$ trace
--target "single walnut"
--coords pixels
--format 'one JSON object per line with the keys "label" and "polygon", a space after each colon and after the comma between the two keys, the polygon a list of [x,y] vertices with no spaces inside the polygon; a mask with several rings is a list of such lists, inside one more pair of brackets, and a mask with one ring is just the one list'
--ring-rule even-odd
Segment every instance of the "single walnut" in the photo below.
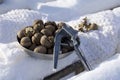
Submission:
{"label": "single walnut", "polygon": [[18,38],[21,39],[23,37],[25,37],[25,30],[24,29],[20,31],[17,33]]}
{"label": "single walnut", "polygon": [[90,25],[88,29],[88,31],[91,30],[98,30],[98,28],[97,24],[94,23]]}
{"label": "single walnut", "polygon": [[50,25],[52,25],[56,27],[56,23],[53,21],[47,21],[46,23],[45,21],[45,26]]}
{"label": "single walnut", "polygon": [[36,53],[42,53],[46,54],[47,50],[44,46],[39,46],[35,48],[34,51]]}
{"label": "single walnut", "polygon": [[31,37],[33,36],[34,32],[33,28],[32,27],[29,27],[25,28],[25,30],[26,36]]}
{"label": "single walnut", "polygon": [[36,49],[36,44],[32,44],[29,48],[30,50],[34,51],[35,47]]}
{"label": "single walnut", "polygon": [[56,31],[55,30],[55,26],[51,25],[48,25],[44,27],[52,32]]}
{"label": "single walnut", "polygon": [[38,24],[44,24],[42,20],[34,20],[33,25]]}
{"label": "single walnut", "polygon": [[40,33],[35,33],[33,37],[32,35],[32,42],[35,44],[39,45],[40,44],[40,40],[42,36],[42,34]]}
{"label": "single walnut", "polygon": [[42,24],[35,24],[33,27],[33,28],[35,31],[36,32],[40,32],[44,27],[44,25]]}
{"label": "single walnut", "polygon": [[29,48],[27,47],[31,46],[32,42],[31,44],[31,41],[29,37],[23,37],[20,42],[20,44],[24,47]]}
{"label": "single walnut", "polygon": [[51,31],[48,29],[43,29],[42,28],[41,33],[47,36],[51,36],[52,35],[52,31]]}
{"label": "single walnut", "polygon": [[53,44],[50,42],[46,35],[42,36],[40,41],[41,45],[45,46],[47,48],[51,48]]}

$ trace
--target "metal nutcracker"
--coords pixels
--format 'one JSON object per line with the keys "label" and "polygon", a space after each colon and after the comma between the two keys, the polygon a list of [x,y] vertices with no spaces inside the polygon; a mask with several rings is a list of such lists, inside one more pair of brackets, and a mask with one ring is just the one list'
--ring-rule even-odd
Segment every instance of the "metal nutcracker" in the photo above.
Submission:
{"label": "metal nutcracker", "polygon": [[[77,35],[78,31],[73,29],[73,28],[68,25],[64,25],[61,30],[57,33],[54,40],[55,42],[53,54],[54,54],[53,57],[54,65],[54,69],[57,69],[58,59],[59,54],[61,54],[61,45],[67,45],[73,47],[74,47],[74,49],[80,60],[84,66],[86,70],[91,70],[92,69],[90,65],[86,59],[82,50],[79,46],[80,45],[80,41]],[[68,43],[63,43],[65,44],[61,43],[61,41],[63,37],[71,37],[70,41],[69,39],[65,41]]]}

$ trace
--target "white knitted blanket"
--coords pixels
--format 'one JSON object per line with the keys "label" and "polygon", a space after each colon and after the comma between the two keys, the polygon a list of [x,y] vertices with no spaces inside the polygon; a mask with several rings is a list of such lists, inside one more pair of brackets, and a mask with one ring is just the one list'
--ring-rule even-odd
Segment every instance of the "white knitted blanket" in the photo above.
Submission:
{"label": "white knitted blanket", "polygon": [[[41,79],[45,76],[50,74],[53,73],[52,69],[53,65],[51,64],[54,62],[50,61],[40,60],[36,60],[32,58],[25,54],[22,50],[17,47],[18,44],[16,42],[16,35],[17,31],[28,25],[31,25],[34,19],[42,19],[45,21],[47,20],[46,16],[36,11],[22,10],[15,10],[8,13],[1,15],[0,16],[0,60],[0,80],[34,80]],[[80,33],[79,31],[78,35],[80,38],[81,43],[80,47],[81,47],[87,60],[91,65],[93,68],[96,64],[101,63],[101,62],[115,54],[118,44],[118,36],[119,26],[118,21],[120,16],[116,14],[120,12],[120,8],[116,9],[118,10],[110,11],[110,10],[97,13],[96,14],[86,15],[91,22],[94,22],[98,24],[99,26],[99,30],[93,31],[86,33]],[[65,58],[60,60],[59,64],[58,69],[59,70],[70,64],[74,61],[75,61],[77,57],[74,53],[69,56]],[[82,19],[84,16],[76,20],[68,22],[67,21],[68,24],[74,26],[78,24]]]}

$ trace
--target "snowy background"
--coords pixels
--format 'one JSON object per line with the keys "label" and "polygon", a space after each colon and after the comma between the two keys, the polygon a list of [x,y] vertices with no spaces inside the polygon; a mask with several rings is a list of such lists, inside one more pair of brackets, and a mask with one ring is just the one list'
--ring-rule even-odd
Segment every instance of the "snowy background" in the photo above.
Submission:
{"label": "snowy background", "polygon": [[[81,43],[81,47],[85,54],[85,56],[93,68],[93,70],[88,72],[82,72],[84,73],[78,75],[71,78],[69,76],[70,80],[119,80],[120,78],[119,76],[120,72],[120,54],[119,56],[120,48],[120,40],[119,42],[120,36],[119,37],[120,29],[120,6],[120,1],[118,0],[107,0],[103,2],[104,1],[98,0],[91,0],[93,1],[87,0],[35,0],[30,0],[32,1],[24,0],[4,0],[4,1],[0,6],[0,59],[0,80],[34,80],[43,79],[43,77],[53,73],[52,69],[53,67],[53,63],[52,61],[40,60],[35,59],[30,57],[22,50],[18,47],[19,45],[16,40],[16,32],[28,25],[32,24],[33,20],[37,19],[41,19],[45,21],[49,20],[53,20],[57,22],[62,21],[63,21],[70,25],[74,28],[83,18],[87,16],[90,21],[90,22],[94,22],[98,24],[99,26],[99,30],[97,31],[92,31],[87,33],[83,33],[79,32],[78,35],[80,37]],[[59,63],[58,70],[59,70],[72,63],[78,59],[75,53],[73,52],[74,53],[65,58],[60,60]],[[113,8],[116,8],[112,10],[109,10]]]}

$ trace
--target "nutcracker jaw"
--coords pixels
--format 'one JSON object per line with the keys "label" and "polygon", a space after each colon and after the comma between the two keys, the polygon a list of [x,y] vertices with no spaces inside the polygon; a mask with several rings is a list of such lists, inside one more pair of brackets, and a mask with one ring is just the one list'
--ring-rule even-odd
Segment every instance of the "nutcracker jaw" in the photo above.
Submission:
{"label": "nutcracker jaw", "polygon": [[61,52],[61,47],[60,46],[62,45],[61,41],[63,37],[71,37],[71,39],[69,40],[67,40],[67,44],[66,45],[73,47],[74,47],[74,49],[79,58],[84,66],[86,70],[91,70],[92,69],[90,65],[85,58],[84,54],[82,50],[83,49],[78,48],[80,44],[80,43],[79,39],[77,35],[78,31],[74,30],[74,29],[67,25],[64,25],[62,29],[57,33],[54,40],[55,42],[53,54],[54,54],[53,60],[54,62],[54,70],[58,69],[57,68],[58,61],[58,57]]}

